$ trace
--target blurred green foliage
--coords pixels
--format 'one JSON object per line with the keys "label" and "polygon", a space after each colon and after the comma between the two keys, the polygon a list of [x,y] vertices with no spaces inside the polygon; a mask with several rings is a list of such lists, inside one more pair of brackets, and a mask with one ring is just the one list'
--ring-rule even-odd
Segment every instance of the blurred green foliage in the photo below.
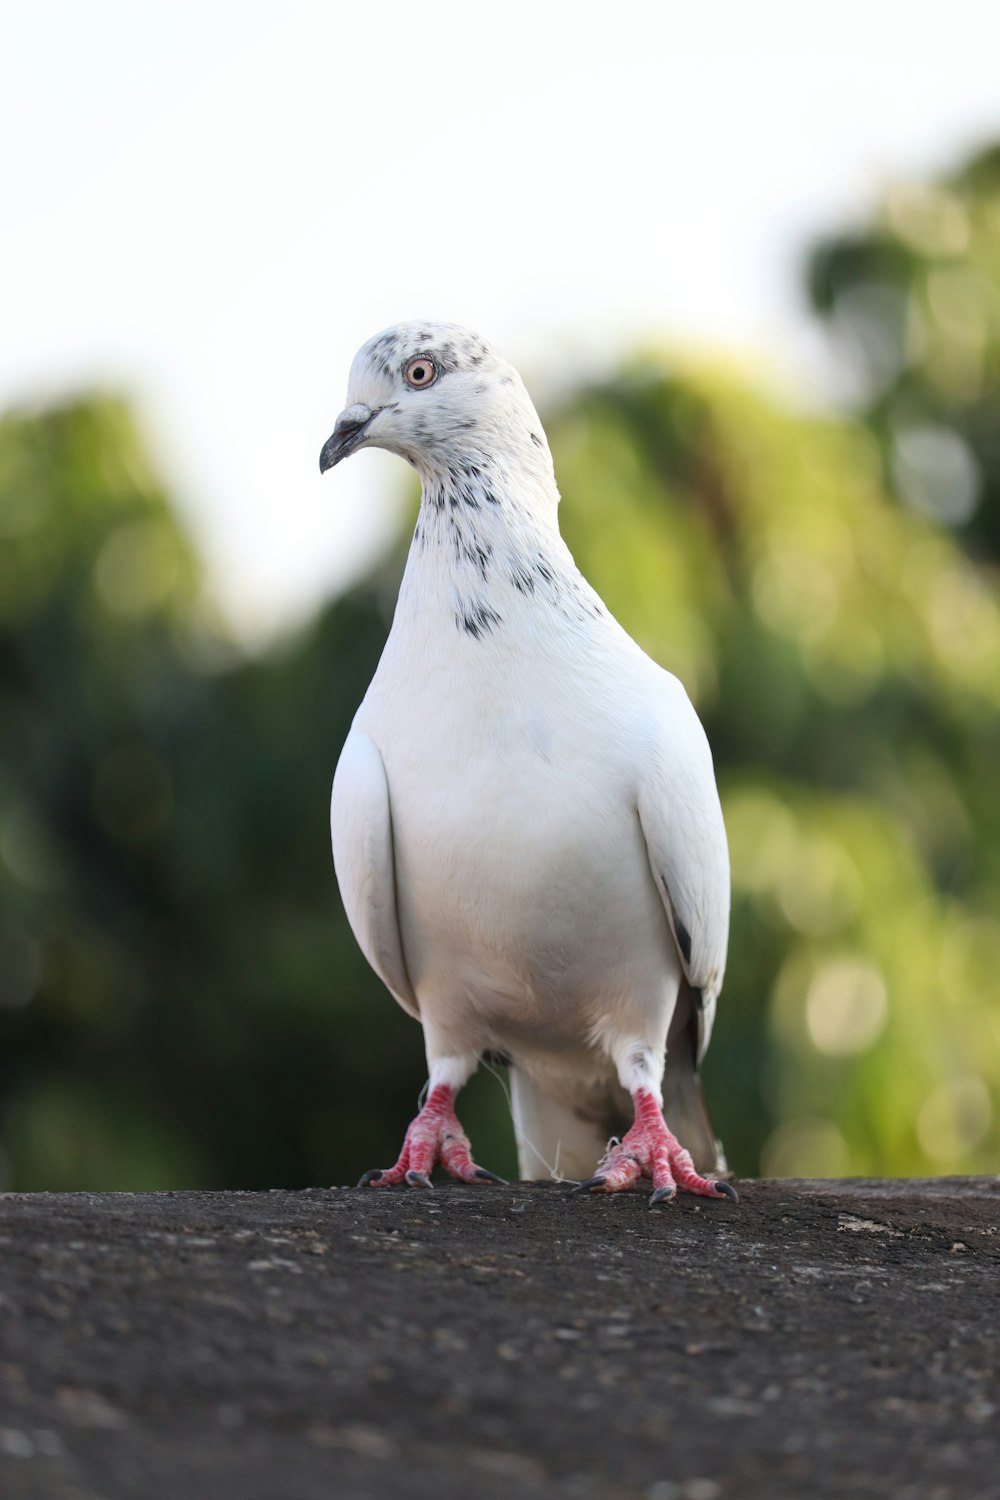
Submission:
{"label": "blurred green foliage", "polygon": [[[808,283],[853,393],[852,415],[793,414],[722,369],[672,369],[654,352],[546,414],[564,500],[561,524],[583,570],[642,645],[688,684],[714,745],[731,843],[734,897],[730,968],[705,1076],[716,1122],[740,1173],[811,1174],[996,1171],[1000,1141],[1000,796],[1000,150],[984,153],[945,183],[897,188],[868,233],[826,242],[813,255]],[[243,1187],[345,1181],[394,1157],[424,1076],[421,1036],[366,968],[340,910],[325,828],[332,767],[385,640],[407,538],[366,582],[332,603],[310,628],[254,660],[235,652],[204,607],[199,569],[122,402],[97,397],[0,421],[0,1100],[8,1180],[13,1188]],[[479,1159],[512,1174],[515,1164],[502,1089],[481,1073],[462,1101]]]}
{"label": "blurred green foliage", "polygon": [[813,251],[808,277],[809,298],[835,340],[847,384],[881,450],[888,488],[912,508],[951,527],[970,555],[1000,561],[1000,430],[997,423],[1000,379],[1000,152],[999,143],[977,154],[957,171],[938,183],[902,183],[889,193],[876,220],[865,232],[829,238]]}

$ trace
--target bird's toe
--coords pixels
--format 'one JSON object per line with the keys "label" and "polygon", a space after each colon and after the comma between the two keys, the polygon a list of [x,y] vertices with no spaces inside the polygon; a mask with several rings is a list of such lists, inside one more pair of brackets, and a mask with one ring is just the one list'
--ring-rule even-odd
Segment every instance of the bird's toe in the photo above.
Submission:
{"label": "bird's toe", "polygon": [[597,1175],[580,1183],[573,1188],[571,1192],[571,1196],[578,1196],[598,1189],[604,1186],[607,1179],[602,1175]]}

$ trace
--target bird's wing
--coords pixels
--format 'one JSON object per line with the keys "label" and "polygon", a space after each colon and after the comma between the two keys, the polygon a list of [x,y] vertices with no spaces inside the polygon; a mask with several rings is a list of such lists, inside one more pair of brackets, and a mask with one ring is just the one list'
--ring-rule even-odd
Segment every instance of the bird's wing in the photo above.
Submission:
{"label": "bird's wing", "polygon": [[335,868],[343,902],[352,929],[365,957],[404,1010],[419,1019],[419,1007],[406,967],[398,923],[392,829],[388,783],[382,758],[372,738],[353,727],[346,741],[336,769],[331,802],[331,827]]}
{"label": "bird's wing", "polygon": [[707,1048],[726,965],[730,903],[730,881],[727,843],[710,749],[701,725],[681,685],[666,672],[658,731],[639,780],[638,810],[652,872],[666,912],[687,979],[699,1007],[697,1063]]}

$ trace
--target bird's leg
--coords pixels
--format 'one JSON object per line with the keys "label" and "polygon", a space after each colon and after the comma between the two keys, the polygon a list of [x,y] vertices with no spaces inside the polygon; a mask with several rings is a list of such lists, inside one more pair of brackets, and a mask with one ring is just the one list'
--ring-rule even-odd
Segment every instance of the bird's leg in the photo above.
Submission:
{"label": "bird's leg", "polygon": [[654,1189],[649,1206],[674,1197],[678,1188],[695,1195],[736,1199],[736,1192],[729,1183],[708,1180],[696,1171],[690,1154],[678,1141],[666,1124],[660,1103],[650,1090],[639,1087],[632,1092],[636,1119],[622,1140],[613,1142],[599,1164],[597,1174],[574,1190],[578,1193],[591,1191],[616,1192],[631,1187],[642,1177],[650,1179]]}
{"label": "bird's leg", "polygon": [[438,1083],[430,1088],[426,1101],[408,1128],[400,1155],[394,1166],[385,1170],[375,1169],[364,1174],[358,1186],[381,1187],[405,1182],[412,1186],[431,1187],[430,1174],[438,1161],[453,1178],[469,1183],[502,1183],[504,1179],[474,1164],[469,1143],[455,1112],[456,1089],[448,1083]]}

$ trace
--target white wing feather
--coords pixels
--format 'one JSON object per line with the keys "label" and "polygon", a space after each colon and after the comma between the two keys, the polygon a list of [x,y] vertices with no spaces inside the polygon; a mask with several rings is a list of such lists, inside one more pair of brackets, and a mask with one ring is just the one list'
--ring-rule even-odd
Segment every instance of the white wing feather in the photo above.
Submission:
{"label": "white wing feather", "polygon": [[666,712],[660,741],[645,768],[639,789],[638,810],[652,872],[666,911],[688,981],[701,996],[698,1055],[699,1061],[707,1048],[726,965],[730,907],[730,878],[727,842],[709,745],[701,725],[679,681],[664,673],[668,686],[664,701]]}
{"label": "white wing feather", "polygon": [[408,975],[401,942],[397,912],[392,826],[388,784],[381,755],[372,738],[353,727],[344,745],[335,774],[331,802],[331,827],[335,868],[345,910],[355,936],[367,960],[404,1010],[419,1020],[419,1006]]}

